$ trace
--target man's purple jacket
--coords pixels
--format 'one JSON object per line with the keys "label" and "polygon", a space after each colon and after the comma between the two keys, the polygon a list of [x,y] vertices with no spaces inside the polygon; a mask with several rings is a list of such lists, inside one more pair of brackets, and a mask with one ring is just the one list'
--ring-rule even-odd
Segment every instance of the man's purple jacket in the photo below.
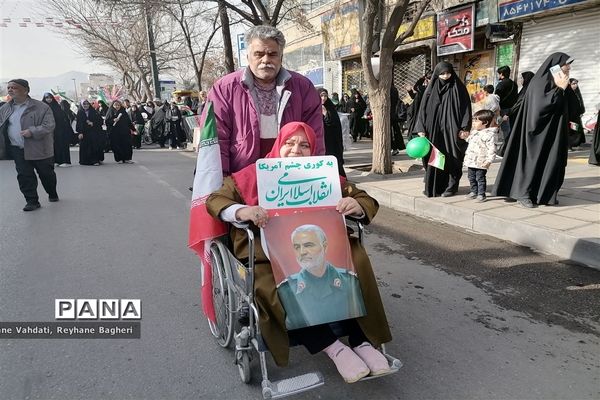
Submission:
{"label": "man's purple jacket", "polygon": [[[208,95],[208,101],[212,101],[216,119],[222,166],[224,176],[236,172],[260,158],[260,119],[250,87],[254,84],[250,68],[245,68],[225,76],[216,82]],[[277,90],[279,102],[277,109],[277,119],[279,128],[289,122],[298,121],[306,123],[312,127],[317,137],[317,155],[325,154],[323,131],[323,121],[320,97],[311,81],[302,75],[282,68],[277,78]]]}

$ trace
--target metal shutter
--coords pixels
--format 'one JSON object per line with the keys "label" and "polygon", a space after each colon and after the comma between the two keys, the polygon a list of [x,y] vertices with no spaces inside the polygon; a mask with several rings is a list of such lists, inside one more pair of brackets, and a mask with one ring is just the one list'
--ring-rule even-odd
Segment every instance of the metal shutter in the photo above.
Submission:
{"label": "metal shutter", "polygon": [[546,57],[555,52],[564,52],[575,59],[572,65],[570,76],[579,80],[579,84],[586,110],[584,120],[596,112],[596,106],[600,101],[600,9],[596,8],[567,13],[551,17],[536,19],[536,23],[530,22],[524,23],[519,62],[519,73],[530,70],[535,73]]}

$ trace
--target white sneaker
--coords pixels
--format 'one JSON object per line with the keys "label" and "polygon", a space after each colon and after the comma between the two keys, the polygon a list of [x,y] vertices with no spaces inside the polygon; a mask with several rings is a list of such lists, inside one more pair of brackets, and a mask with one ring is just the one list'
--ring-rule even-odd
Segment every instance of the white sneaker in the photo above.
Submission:
{"label": "white sneaker", "polygon": [[59,167],[67,168],[72,166],[73,165],[66,163],[62,163],[64,164],[60,164]]}

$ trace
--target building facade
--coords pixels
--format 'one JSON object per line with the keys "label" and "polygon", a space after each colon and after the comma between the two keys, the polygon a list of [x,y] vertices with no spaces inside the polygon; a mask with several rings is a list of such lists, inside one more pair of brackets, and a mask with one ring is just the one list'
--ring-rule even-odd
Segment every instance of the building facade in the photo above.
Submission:
{"label": "building facade", "polygon": [[[394,83],[403,98],[406,93],[406,88],[442,60],[451,62],[466,85],[473,102],[480,101],[484,85],[497,85],[496,70],[501,66],[510,65],[515,82],[523,71],[536,71],[548,55],[560,50],[575,58],[570,76],[578,79],[588,115],[594,114],[600,101],[600,77],[598,73],[600,61],[600,0],[444,0],[438,2],[423,14],[412,36],[396,49],[394,56]],[[281,27],[289,43],[285,50],[284,65],[309,77],[316,86],[323,86],[332,92],[347,93],[353,88],[365,90],[366,86],[360,54],[361,4],[358,0],[338,0],[323,3],[307,15],[308,24],[291,23]],[[412,5],[408,10],[399,33],[407,29],[416,5]],[[393,2],[388,0],[384,12],[390,12]]]}

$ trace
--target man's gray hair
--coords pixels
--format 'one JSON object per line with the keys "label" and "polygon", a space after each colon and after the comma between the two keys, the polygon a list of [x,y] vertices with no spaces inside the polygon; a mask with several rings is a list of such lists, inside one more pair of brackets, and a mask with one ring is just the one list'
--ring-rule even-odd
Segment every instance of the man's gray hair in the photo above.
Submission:
{"label": "man's gray hair", "polygon": [[322,245],[326,243],[327,239],[326,235],[322,228],[316,225],[310,224],[306,224],[298,227],[292,232],[291,237],[292,242],[295,235],[299,233],[308,232],[315,232],[320,240]]}
{"label": "man's gray hair", "polygon": [[283,52],[286,42],[285,38],[282,32],[276,28],[272,26],[266,25],[261,25],[253,27],[245,33],[245,41],[247,48],[254,39],[267,40],[269,39],[274,40],[278,43],[281,52]]}

